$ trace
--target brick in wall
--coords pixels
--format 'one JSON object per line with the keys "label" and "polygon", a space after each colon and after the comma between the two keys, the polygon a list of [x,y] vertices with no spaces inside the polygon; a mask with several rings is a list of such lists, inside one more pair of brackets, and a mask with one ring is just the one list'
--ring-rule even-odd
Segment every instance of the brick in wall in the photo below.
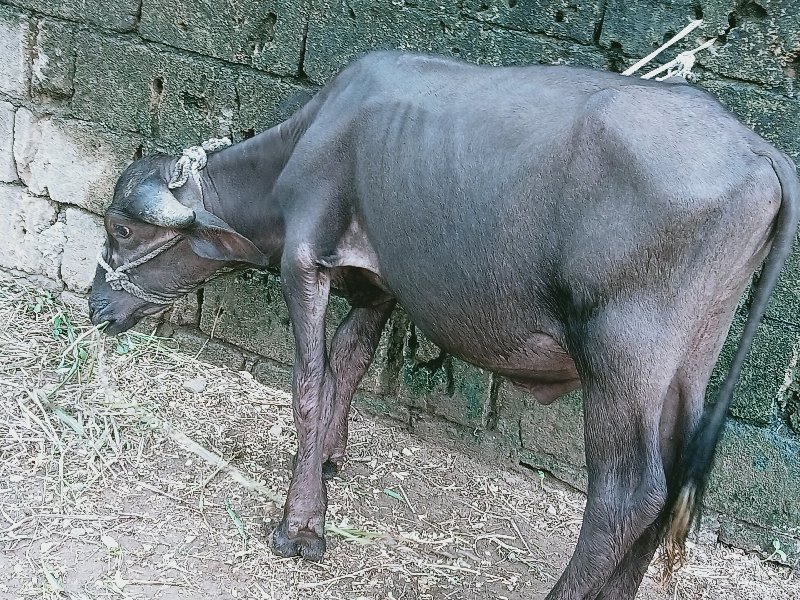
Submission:
{"label": "brick in wall", "polygon": [[792,156],[796,161],[800,159],[800,100],[743,83],[720,80],[709,76],[702,80],[701,85],[713,94],[728,108],[749,126],[778,147]]}
{"label": "brick in wall", "polygon": [[375,49],[400,49],[450,53],[448,49],[452,47],[450,30],[458,26],[459,19],[452,15],[437,15],[389,2],[371,2],[367,0],[356,0],[346,3],[323,0],[312,5],[307,36],[304,71],[316,83],[324,83],[343,66],[362,53]]}
{"label": "brick in wall", "polygon": [[141,0],[83,0],[79,1],[71,0],[4,0],[4,2],[45,15],[63,18],[72,21],[87,22],[103,28],[119,31],[132,31],[137,26],[139,9]]}
{"label": "brick in wall", "polygon": [[369,50],[382,49],[408,50],[459,57],[473,62],[510,65],[544,63],[568,63],[599,67],[605,66],[605,59],[595,47],[533,35],[526,32],[494,27],[490,24],[461,18],[456,14],[429,12],[413,7],[391,3],[378,3],[367,0],[354,0],[345,4],[323,0],[312,7],[307,38],[304,70],[310,79],[318,83],[326,81],[351,60]]}
{"label": "brick in wall", "polygon": [[191,0],[143,0],[142,17],[139,32],[143,38],[232,62],[245,64],[277,74],[294,75],[299,71],[308,6],[306,1],[295,2],[286,0],[244,0],[231,4],[225,0],[213,0],[198,3]]}
{"label": "brick in wall", "polygon": [[[779,391],[784,382],[785,372],[792,358],[794,346],[798,340],[797,328],[784,326],[766,318],[757,329],[752,348],[745,361],[734,395],[730,412],[733,416],[761,426],[771,426],[777,413],[776,403]],[[737,313],[717,365],[713,372],[708,388],[707,399],[713,400],[717,389],[726,374],[742,333],[747,311]]]}
{"label": "brick in wall", "polygon": [[12,104],[5,102],[0,102],[0,182],[15,182],[18,178],[13,157],[13,134],[14,128],[15,108]]}
{"label": "brick in wall", "polygon": [[[279,280],[271,275],[263,275],[253,272],[235,276],[230,276],[214,281],[205,287],[201,315],[200,328],[205,333],[271,359],[279,363],[290,364],[294,362],[295,350],[290,321]],[[336,326],[349,311],[345,300],[333,297],[329,306],[327,334],[328,340],[332,339]]]}
{"label": "brick in wall", "polygon": [[4,93],[14,98],[27,98],[29,89],[29,70],[27,60],[28,49],[30,42],[30,23],[28,17],[15,9],[0,4],[0,58],[0,93]]}
{"label": "brick in wall", "polygon": [[685,0],[674,3],[657,3],[647,0],[609,0],[606,7],[600,39],[601,46],[609,48],[619,45],[622,52],[632,57],[641,57],[652,51],[696,18],[703,18],[704,24],[663,55],[670,58],[683,49],[693,48],[708,39],[717,36],[718,41],[712,52],[703,52],[697,56],[699,65],[726,77],[760,83],[791,93],[797,88],[798,48],[800,48],[800,14],[795,0],[777,0],[769,2],[738,2],[734,0],[708,0],[697,2]]}
{"label": "brick in wall", "polygon": [[272,77],[262,72],[243,70],[238,75],[236,86],[239,103],[238,113],[234,120],[234,136],[239,135],[260,132],[288,118],[299,107],[285,101],[295,95],[303,92],[306,88],[290,82]]}
{"label": "brick in wall", "polygon": [[794,244],[793,251],[784,265],[781,276],[768,304],[766,316],[775,321],[789,325],[796,329],[800,329],[800,238],[796,238]]}
{"label": "brick in wall", "polygon": [[712,34],[720,35],[722,42],[713,53],[704,54],[700,61],[703,66],[723,76],[765,84],[767,87],[793,93],[797,90],[798,80],[797,68],[800,57],[800,14],[796,0],[771,0],[767,2],[736,2],[732,0],[722,0],[717,3],[708,3],[706,10],[709,15],[709,26],[702,28]]}
{"label": "brick in wall", "polygon": [[558,0],[544,4],[539,0],[465,0],[463,7],[464,13],[477,20],[538,33],[543,33],[562,38],[567,38],[586,44],[592,43],[595,35],[595,31],[600,22],[603,2],[599,0]]}
{"label": "brick in wall", "polygon": [[68,289],[77,292],[85,294],[89,291],[94,275],[97,264],[96,256],[105,238],[105,231],[102,217],[77,208],[68,207],[65,211],[65,227],[66,241],[64,247],[61,268],[61,278]]}
{"label": "brick in wall", "polygon": [[44,275],[53,280],[58,280],[62,252],[66,237],[64,224],[58,220],[58,211],[56,205],[47,199],[34,196],[21,186],[10,184],[0,184],[0,238],[4,242],[0,247],[0,267],[17,270],[27,273]]}
{"label": "brick in wall", "polygon": [[[605,11],[599,42],[604,48],[618,48],[627,55],[638,59],[648,54],[687,25],[699,15],[697,8],[698,4],[689,0],[680,0],[676,3],[660,3],[643,0],[608,0]],[[696,46],[703,31],[711,28],[708,24],[699,30],[695,30],[686,40],[685,44]]]}
{"label": "brick in wall", "polygon": [[92,33],[82,33],[76,39],[77,51],[74,94],[72,106],[75,115],[96,121],[109,128],[137,132],[155,139],[165,149],[177,151],[189,144],[213,137],[226,135],[239,140],[247,130],[257,131],[275,122],[276,115],[275,106],[300,88],[295,84],[285,82],[262,73],[187,54],[179,51],[157,51],[147,45]]}
{"label": "brick in wall", "polygon": [[158,85],[159,75],[156,67],[158,60],[157,54],[144,45],[121,40],[108,36],[83,31],[75,37],[76,57],[74,84],[75,89],[72,104],[74,114],[102,124],[109,128],[151,134],[150,113],[159,111],[161,93],[165,85],[162,77]]}
{"label": "brick in wall", "polygon": [[134,137],[111,134],[81,122],[47,116],[41,118],[26,109],[18,109],[15,128],[14,152],[19,176],[34,194],[45,195],[58,202],[76,205],[100,214],[110,202],[114,184],[121,170],[132,158],[139,141]]}
{"label": "brick in wall", "polygon": [[794,535],[800,519],[800,489],[795,482],[800,481],[800,463],[796,460],[800,450],[800,443],[788,440],[768,430],[731,421],[727,423],[725,431],[718,446],[715,463],[711,476],[706,505],[725,514],[733,514],[750,524],[768,528],[775,527],[789,533],[787,525],[794,525]]}
{"label": "brick in wall", "polygon": [[31,71],[31,82],[33,94],[46,97],[45,100],[54,100],[71,97],[73,90],[74,60],[74,32],[71,26],[66,23],[52,19],[40,19],[37,26],[37,34],[33,44],[33,57]]}

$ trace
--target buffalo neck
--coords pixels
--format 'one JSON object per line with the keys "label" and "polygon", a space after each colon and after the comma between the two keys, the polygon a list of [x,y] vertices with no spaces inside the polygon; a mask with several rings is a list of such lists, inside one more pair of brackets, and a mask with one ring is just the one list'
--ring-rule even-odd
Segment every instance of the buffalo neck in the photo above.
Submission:
{"label": "buffalo neck", "polygon": [[280,205],[274,197],[273,188],[291,154],[295,141],[286,137],[284,124],[280,124],[253,137],[209,156],[206,168],[202,171],[201,184],[205,209],[222,219],[238,232],[250,240],[276,265],[280,262],[284,238],[284,223]]}

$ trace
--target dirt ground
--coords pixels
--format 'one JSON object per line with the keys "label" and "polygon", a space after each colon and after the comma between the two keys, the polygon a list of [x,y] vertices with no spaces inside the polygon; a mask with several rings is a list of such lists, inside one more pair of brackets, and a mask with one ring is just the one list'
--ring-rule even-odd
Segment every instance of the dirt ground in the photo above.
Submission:
{"label": "dirt ground", "polygon": [[[0,278],[0,599],[208,599],[243,598],[257,600],[332,599],[522,599],[543,597],[568,559],[580,526],[583,497],[546,476],[502,470],[444,447],[426,443],[394,426],[354,412],[347,469],[329,485],[328,552],[320,564],[272,556],[267,535],[278,519],[295,442],[288,394],[259,384],[248,374],[202,363],[176,349],[171,341],[135,333],[104,339],[83,318],[40,291]],[[800,597],[800,582],[795,571],[708,541],[691,543],[689,563],[666,586],[658,582],[659,569],[653,565],[639,595],[644,600],[715,598],[792,600]]]}

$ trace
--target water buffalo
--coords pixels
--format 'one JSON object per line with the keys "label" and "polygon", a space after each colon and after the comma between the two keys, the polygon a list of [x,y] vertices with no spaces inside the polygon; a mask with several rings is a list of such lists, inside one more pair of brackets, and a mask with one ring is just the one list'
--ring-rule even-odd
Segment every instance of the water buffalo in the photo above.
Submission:
{"label": "water buffalo", "polygon": [[[675,558],[697,513],[736,380],[795,234],[798,220],[798,182],[793,163],[703,92],[685,83],[656,83],[593,70],[560,66],[482,67],[439,57],[377,52],[352,63],[284,123],[224,150],[192,148],[179,158],[160,154],[137,160],[121,175],[105,218],[107,238],[89,302],[93,322],[108,322],[107,333],[119,332],[199,286],[222,268],[279,267],[296,343],[292,392],[299,448],[282,520],[271,536],[275,553],[319,560],[325,549],[323,530],[327,499],[322,471],[341,467],[347,440],[347,420],[352,393],[369,364],[388,314],[399,303],[423,333],[451,354],[508,378],[546,404],[574,389],[583,388],[588,498],[578,546],[548,599],[632,599],[660,541],[666,539],[669,558]],[[741,295],[761,261],[742,338],[715,404],[703,419],[704,391]],[[327,346],[324,324],[331,289],[342,291],[353,307]]]}

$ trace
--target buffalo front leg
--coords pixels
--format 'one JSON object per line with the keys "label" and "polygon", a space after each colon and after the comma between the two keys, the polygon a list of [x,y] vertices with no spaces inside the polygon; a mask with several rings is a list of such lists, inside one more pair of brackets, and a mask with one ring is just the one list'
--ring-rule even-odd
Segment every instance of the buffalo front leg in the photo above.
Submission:
{"label": "buffalo front leg", "polygon": [[395,305],[392,299],[376,306],[362,307],[354,307],[338,328],[332,342],[329,362],[331,371],[336,383],[336,391],[332,417],[326,433],[324,452],[323,474],[327,477],[332,477],[341,469],[344,459],[348,436],[348,419],[351,402],[355,390],[372,361],[383,329]]}
{"label": "buffalo front leg", "polygon": [[332,416],[335,393],[335,379],[330,371],[326,348],[325,323],[330,287],[329,277],[317,268],[310,256],[300,255],[283,261],[281,270],[283,290],[292,324],[296,347],[293,381],[293,411],[298,443],[297,459],[284,508],[283,519],[272,533],[272,549],[278,554],[285,557],[298,556],[311,560],[320,560],[325,551],[324,524],[327,501],[326,489],[322,477],[322,465],[326,432]]}

